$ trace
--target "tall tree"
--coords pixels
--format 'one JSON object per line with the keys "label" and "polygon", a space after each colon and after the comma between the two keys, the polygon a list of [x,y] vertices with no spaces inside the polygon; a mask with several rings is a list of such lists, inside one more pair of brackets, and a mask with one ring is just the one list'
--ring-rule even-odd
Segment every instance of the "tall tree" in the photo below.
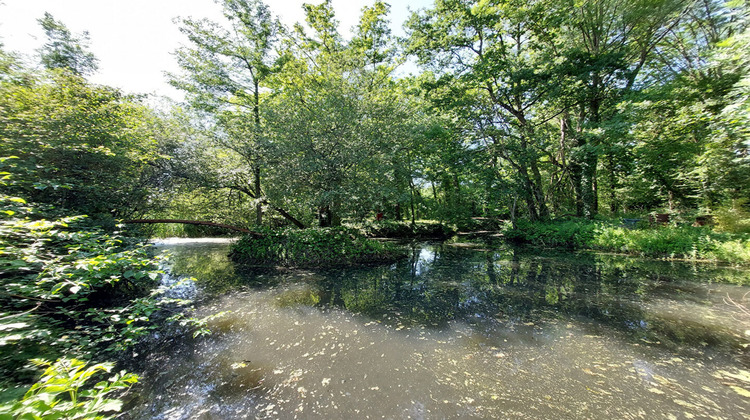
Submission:
{"label": "tall tree", "polygon": [[179,64],[183,71],[180,75],[170,75],[172,85],[185,91],[188,99],[193,106],[206,112],[223,131],[215,138],[226,148],[242,157],[253,181],[240,181],[235,187],[256,199],[256,224],[262,224],[262,208],[264,193],[261,183],[262,169],[264,165],[263,125],[261,120],[262,92],[263,85],[272,71],[276,57],[274,48],[279,28],[277,20],[272,17],[269,7],[261,0],[222,0],[221,4],[226,21],[224,25],[205,19],[197,20],[189,18],[179,20],[181,30],[191,42],[192,46],[179,49],[176,53]]}
{"label": "tall tree", "polygon": [[[567,44],[562,53],[572,65],[575,84],[580,86],[575,95],[578,108],[566,116],[575,118],[575,123],[568,119],[561,124],[567,128],[567,138],[574,144],[571,165],[573,182],[575,186],[578,216],[592,217],[599,212],[598,169],[601,155],[609,162],[610,194],[614,193],[616,186],[612,152],[602,135],[605,121],[616,114],[617,104],[643,80],[644,71],[654,59],[656,49],[678,24],[690,1],[684,0],[563,0],[559,5],[561,14],[567,18],[561,22]],[[610,204],[614,206],[617,200],[610,200]]]}
{"label": "tall tree", "polygon": [[80,76],[90,75],[98,69],[98,60],[92,52],[88,51],[89,35],[87,31],[77,35],[73,34],[62,22],[57,20],[49,13],[45,13],[44,17],[38,20],[45,33],[47,40],[40,50],[42,64],[48,69],[66,69]]}
{"label": "tall tree", "polygon": [[548,13],[550,6],[548,1],[491,1],[469,2],[454,0],[437,0],[434,9],[413,15],[408,23],[410,30],[410,42],[408,50],[419,58],[421,63],[433,67],[439,76],[433,90],[442,94],[439,100],[442,104],[455,110],[460,118],[471,119],[475,137],[486,140],[488,153],[498,156],[515,169],[519,185],[518,192],[523,196],[530,219],[547,219],[549,212],[545,197],[540,157],[543,142],[536,129],[555,115],[554,111],[539,107],[551,99],[559,85],[553,79],[556,61],[551,54],[558,43],[555,29],[558,24],[556,15]]}
{"label": "tall tree", "polygon": [[300,25],[295,26],[294,31],[287,40],[285,54],[288,59],[282,71],[275,75],[267,120],[277,152],[277,167],[282,168],[274,190],[287,200],[301,199],[317,209],[319,223],[324,226],[340,224],[342,214],[355,205],[372,208],[379,193],[372,192],[388,182],[390,168],[388,152],[394,149],[395,140],[408,134],[408,110],[391,77],[393,69],[392,46],[385,18],[388,8],[381,2],[363,10],[363,15],[354,38],[346,43],[339,33],[331,1],[316,6],[304,5],[309,32]]}

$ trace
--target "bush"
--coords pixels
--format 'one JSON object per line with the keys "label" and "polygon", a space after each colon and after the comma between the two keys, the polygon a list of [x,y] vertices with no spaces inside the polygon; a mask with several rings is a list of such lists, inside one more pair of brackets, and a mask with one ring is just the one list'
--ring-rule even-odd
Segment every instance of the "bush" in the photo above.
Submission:
{"label": "bush", "polygon": [[313,228],[307,229],[265,230],[259,235],[247,235],[233,245],[230,256],[237,262],[261,265],[276,265],[302,267],[323,267],[388,262],[404,257],[406,253],[394,244],[380,242],[367,238],[357,231],[352,229],[340,227],[338,228]]}
{"label": "bush", "polygon": [[[28,360],[33,358],[56,359],[63,357],[94,358],[99,359],[113,357],[159,327],[158,323],[169,315],[160,311],[165,306],[185,305],[187,301],[164,299],[162,294],[165,290],[159,287],[161,259],[152,257],[147,246],[133,240],[88,225],[84,216],[50,219],[37,207],[20,198],[0,195],[0,325],[0,387],[30,383],[34,371],[28,370]],[[169,319],[200,329],[199,323],[180,311]]]}
{"label": "bush", "polygon": [[106,419],[113,418],[102,413],[119,412],[123,404],[119,399],[104,398],[111,394],[129,387],[138,381],[137,375],[122,371],[104,381],[100,381],[92,387],[83,388],[88,381],[104,373],[109,373],[114,365],[110,363],[99,364],[88,366],[85,362],[74,359],[61,359],[53,363],[34,360],[35,365],[46,367],[41,379],[32,386],[23,397],[0,406],[0,419],[72,419],[77,418],[94,419]]}
{"label": "bush", "polygon": [[740,200],[734,200],[731,206],[717,209],[714,213],[714,219],[716,223],[716,229],[720,231],[731,233],[750,233],[750,211],[747,210],[747,199],[742,199]]}
{"label": "bush", "polygon": [[429,238],[442,239],[447,238],[455,234],[455,231],[446,225],[436,222],[418,222],[413,225],[407,222],[388,220],[376,221],[367,222],[362,225],[356,226],[363,234],[369,237],[394,238]]}
{"label": "bush", "polygon": [[714,231],[708,227],[674,226],[640,229],[629,229],[612,223],[583,220],[571,220],[556,222],[538,222],[518,221],[517,228],[506,230],[505,235],[507,240],[546,247],[564,247],[570,249],[592,249],[602,251],[625,253],[652,257],[723,261],[738,264],[750,263],[750,236],[741,234],[732,234]]}
{"label": "bush", "polygon": [[537,246],[554,247],[563,247],[571,249],[576,249],[587,248],[593,239],[596,226],[594,223],[586,220],[570,220],[554,222],[532,222],[521,220],[517,221],[517,227],[505,231],[505,237],[510,241],[530,243]]}

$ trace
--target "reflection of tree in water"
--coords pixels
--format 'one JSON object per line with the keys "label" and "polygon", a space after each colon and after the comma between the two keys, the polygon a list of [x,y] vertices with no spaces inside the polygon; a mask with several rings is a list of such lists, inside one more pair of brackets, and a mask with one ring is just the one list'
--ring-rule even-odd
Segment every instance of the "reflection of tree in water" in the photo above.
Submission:
{"label": "reflection of tree in water", "polygon": [[739,276],[730,270],[710,270],[705,267],[581,253],[532,253],[510,248],[499,248],[489,251],[466,250],[445,245],[421,245],[412,245],[410,258],[385,266],[339,269],[313,273],[307,272],[264,270],[233,265],[226,257],[226,247],[199,247],[181,250],[173,261],[172,273],[196,277],[201,288],[210,295],[222,294],[242,286],[262,289],[287,284],[304,283],[311,287],[303,297],[294,287],[280,299],[283,303],[319,306],[336,306],[394,325],[418,325],[441,329],[454,320],[489,328],[555,319],[589,321],[591,327],[617,331],[635,341],[643,340],[675,348],[685,344],[705,343],[735,349],[741,344],[733,332],[720,328],[708,328],[700,322],[687,322],[676,313],[649,311],[648,304],[655,299],[669,302],[701,304],[706,300],[707,287],[681,280],[693,273],[703,278],[725,278],[732,281]]}
{"label": "reflection of tree in water", "polygon": [[413,246],[410,258],[388,266],[373,267],[362,269],[348,269],[333,273],[324,280],[326,284],[321,287],[329,289],[334,297],[332,302],[349,310],[394,324],[437,326],[443,326],[448,321],[460,316],[459,308],[462,298],[462,287],[453,280],[464,272],[468,273],[472,268],[468,265],[455,264],[455,259],[447,255],[450,251],[441,246],[430,246],[427,259],[421,257],[424,246]]}
{"label": "reflection of tree in water", "polygon": [[388,267],[341,270],[326,278],[320,288],[330,290],[332,304],[395,325],[419,325],[441,328],[454,319],[466,322],[536,323],[551,319],[574,319],[590,321],[599,328],[619,331],[632,339],[675,346],[705,342],[735,346],[727,341],[731,337],[724,331],[710,331],[700,326],[671,322],[647,311],[642,303],[655,293],[668,293],[678,288],[677,280],[669,275],[670,265],[642,261],[638,264],[612,264],[608,257],[603,261],[595,254],[538,255],[510,249],[479,252],[436,245],[429,247],[428,259],[420,246],[412,248],[411,258]]}
{"label": "reflection of tree in water", "polygon": [[280,278],[274,269],[262,270],[250,267],[245,267],[232,263],[227,256],[227,245],[206,245],[179,248],[179,252],[169,258],[170,266],[169,270],[172,275],[178,277],[194,277],[201,289],[209,295],[223,294],[242,286],[259,287],[267,287],[279,284]]}

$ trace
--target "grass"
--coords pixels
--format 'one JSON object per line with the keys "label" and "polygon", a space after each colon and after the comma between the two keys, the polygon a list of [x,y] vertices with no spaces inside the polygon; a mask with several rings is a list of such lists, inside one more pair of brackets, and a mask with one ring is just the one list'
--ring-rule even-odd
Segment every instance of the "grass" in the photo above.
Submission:
{"label": "grass", "polygon": [[750,234],[717,232],[709,227],[675,226],[663,226],[650,228],[628,229],[614,222],[581,220],[581,219],[556,222],[519,222],[516,229],[510,229],[505,232],[506,238],[512,241],[546,247],[564,247],[572,250],[587,249],[660,258],[717,261],[735,264],[750,264]]}

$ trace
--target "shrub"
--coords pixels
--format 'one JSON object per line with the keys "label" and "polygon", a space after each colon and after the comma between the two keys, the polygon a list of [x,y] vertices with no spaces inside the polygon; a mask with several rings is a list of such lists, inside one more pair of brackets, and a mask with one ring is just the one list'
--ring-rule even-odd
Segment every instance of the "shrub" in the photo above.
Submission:
{"label": "shrub", "polygon": [[103,413],[120,412],[123,403],[117,399],[107,398],[110,394],[129,387],[138,381],[137,375],[123,371],[114,375],[107,380],[100,381],[93,386],[84,388],[88,381],[104,373],[109,373],[113,367],[112,363],[96,364],[88,367],[85,362],[74,359],[60,359],[53,363],[36,360],[32,361],[37,365],[47,367],[41,377],[19,400],[0,405],[0,419],[72,419],[76,418],[95,419],[106,419],[113,418]]}
{"label": "shrub", "polygon": [[508,229],[505,233],[506,239],[516,242],[527,243],[537,246],[550,247],[563,247],[571,249],[586,249],[633,254],[652,257],[723,261],[738,264],[750,263],[750,236],[743,234],[732,234],[714,231],[709,227],[674,226],[640,229],[629,229],[611,223],[582,220],[571,220],[554,222],[538,222],[518,221],[516,229]]}
{"label": "shrub", "polygon": [[453,235],[455,231],[446,225],[436,222],[418,222],[413,225],[407,222],[388,220],[376,221],[367,222],[360,226],[357,226],[362,233],[369,237],[396,238],[435,238],[440,239],[447,238]]}
{"label": "shrub", "polygon": [[539,246],[552,247],[565,247],[571,249],[576,249],[587,248],[593,239],[596,225],[589,221],[579,220],[572,220],[553,222],[531,222],[523,220],[519,220],[516,227],[505,231],[505,237],[511,241],[520,242],[524,242]]}
{"label": "shrub", "polygon": [[392,243],[385,243],[367,238],[357,231],[352,229],[341,227],[337,228],[312,228],[308,229],[266,230],[259,235],[247,235],[233,245],[230,255],[235,261],[260,265],[277,265],[303,267],[320,267],[389,262],[401,258],[407,254],[401,249]]}
{"label": "shrub", "polygon": [[750,233],[750,211],[747,210],[747,199],[739,199],[733,201],[731,206],[717,209],[714,213],[714,219],[716,223],[716,229],[720,231],[731,233]]}
{"label": "shrub", "polygon": [[184,310],[168,319],[193,327],[202,328],[199,321],[185,315],[187,301],[163,298],[164,288],[159,287],[161,259],[152,257],[147,246],[130,239],[86,225],[86,218],[79,216],[50,220],[37,207],[19,198],[0,195],[0,336],[0,386],[30,383],[33,372],[26,368],[30,358],[57,359],[61,357],[113,357],[159,327],[158,322],[169,316],[160,310],[165,306],[183,305]]}

